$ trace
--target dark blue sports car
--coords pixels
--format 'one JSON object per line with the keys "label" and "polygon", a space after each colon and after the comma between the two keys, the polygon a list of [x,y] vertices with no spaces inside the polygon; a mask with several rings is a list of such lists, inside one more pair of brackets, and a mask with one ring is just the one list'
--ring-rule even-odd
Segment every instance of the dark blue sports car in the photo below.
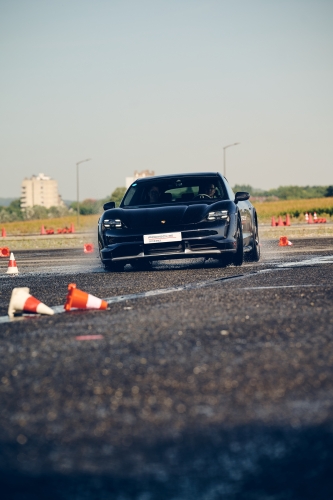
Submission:
{"label": "dark blue sports car", "polygon": [[122,270],[125,264],[129,263],[136,267],[144,269],[151,266],[152,261],[166,259],[205,257],[219,259],[223,265],[231,263],[237,266],[242,265],[245,252],[249,260],[258,261],[260,257],[260,252],[257,213],[249,200],[249,194],[245,192],[238,192],[234,194],[226,179],[219,173],[199,173],[158,176],[137,179],[128,189],[117,209],[112,201],[104,205],[104,212],[99,221],[98,232],[98,239],[101,261],[106,269],[112,271]]}

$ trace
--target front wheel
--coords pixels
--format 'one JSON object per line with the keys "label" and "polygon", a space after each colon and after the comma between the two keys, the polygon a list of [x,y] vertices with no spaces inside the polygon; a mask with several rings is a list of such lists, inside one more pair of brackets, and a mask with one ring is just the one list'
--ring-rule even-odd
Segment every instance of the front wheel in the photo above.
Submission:
{"label": "front wheel", "polygon": [[237,246],[236,253],[232,255],[232,263],[236,266],[240,266],[243,264],[244,256],[243,240],[242,227],[240,221],[238,221],[236,234],[236,238]]}

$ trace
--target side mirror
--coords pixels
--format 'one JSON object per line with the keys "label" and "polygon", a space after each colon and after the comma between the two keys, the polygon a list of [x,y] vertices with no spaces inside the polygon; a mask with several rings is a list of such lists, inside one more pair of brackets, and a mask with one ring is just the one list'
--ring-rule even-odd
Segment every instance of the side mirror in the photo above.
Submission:
{"label": "side mirror", "polygon": [[115,202],[111,201],[109,202],[108,202],[103,205],[103,209],[106,210],[112,209],[115,208]]}
{"label": "side mirror", "polygon": [[250,194],[247,192],[237,192],[235,195],[235,201],[236,205],[239,201],[245,201],[249,199],[250,198]]}

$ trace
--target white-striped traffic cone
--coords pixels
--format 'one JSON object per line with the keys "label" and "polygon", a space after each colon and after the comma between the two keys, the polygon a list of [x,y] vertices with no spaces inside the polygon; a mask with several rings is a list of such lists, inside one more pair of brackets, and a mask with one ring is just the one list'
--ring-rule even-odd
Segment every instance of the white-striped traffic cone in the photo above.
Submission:
{"label": "white-striped traffic cone", "polygon": [[38,313],[39,314],[53,315],[54,311],[49,307],[44,304],[34,297],[29,293],[29,288],[25,287],[20,288],[13,288],[8,311],[8,316],[13,317],[15,313],[22,312]]}
{"label": "white-striped traffic cone", "polygon": [[70,311],[72,308],[85,309],[100,309],[105,310],[108,306],[107,302],[99,298],[80,290],[76,288],[76,284],[70,283],[68,286],[68,290],[69,290],[64,307],[65,311]]}
{"label": "white-striped traffic cone", "polygon": [[7,274],[17,275],[19,273],[15,259],[14,255],[11,251],[10,258],[8,264]]}

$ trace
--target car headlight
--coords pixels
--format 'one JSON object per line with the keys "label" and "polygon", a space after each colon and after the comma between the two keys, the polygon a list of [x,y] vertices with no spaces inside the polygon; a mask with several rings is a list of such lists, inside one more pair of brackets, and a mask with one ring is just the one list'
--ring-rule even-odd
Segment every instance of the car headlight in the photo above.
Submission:
{"label": "car headlight", "polygon": [[228,210],[223,210],[221,211],[208,212],[207,220],[211,221],[222,220],[229,220]]}
{"label": "car headlight", "polygon": [[123,227],[122,223],[120,219],[105,219],[103,222],[104,227],[107,228],[121,228]]}

